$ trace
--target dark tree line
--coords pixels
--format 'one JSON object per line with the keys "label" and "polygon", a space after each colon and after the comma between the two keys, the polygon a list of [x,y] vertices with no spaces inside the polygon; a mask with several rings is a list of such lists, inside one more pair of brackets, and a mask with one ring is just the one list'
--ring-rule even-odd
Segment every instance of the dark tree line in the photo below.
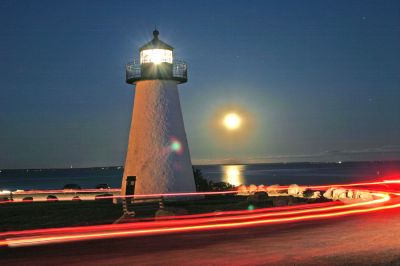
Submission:
{"label": "dark tree line", "polygon": [[231,190],[235,188],[233,185],[225,182],[214,182],[205,178],[204,177],[200,169],[197,169],[193,167],[193,172],[195,181],[196,189],[199,192],[214,191],[222,191]]}

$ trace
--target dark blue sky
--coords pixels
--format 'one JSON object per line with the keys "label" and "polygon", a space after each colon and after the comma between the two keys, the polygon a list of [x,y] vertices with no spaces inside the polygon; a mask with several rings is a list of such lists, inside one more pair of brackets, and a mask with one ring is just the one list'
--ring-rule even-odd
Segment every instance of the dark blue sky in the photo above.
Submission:
{"label": "dark blue sky", "polygon": [[[180,86],[182,108],[193,162],[213,162],[233,159],[237,161],[315,161],[400,159],[400,1],[105,1],[13,1],[1,0],[0,6],[0,168],[15,168],[122,165],[125,156],[134,91],[124,80],[124,64],[138,56],[137,48],[149,40],[155,24],[160,31],[160,38],[175,47],[176,57],[185,59],[189,65],[189,83]],[[246,116],[251,127],[241,129],[241,135],[230,137],[223,136],[211,127],[212,121],[220,120],[220,114],[232,110],[237,111]]]}

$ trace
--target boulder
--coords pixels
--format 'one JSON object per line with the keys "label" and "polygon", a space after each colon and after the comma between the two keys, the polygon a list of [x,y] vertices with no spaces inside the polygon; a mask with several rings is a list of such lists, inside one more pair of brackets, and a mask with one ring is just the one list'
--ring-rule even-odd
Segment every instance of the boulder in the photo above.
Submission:
{"label": "boulder", "polygon": [[369,192],[356,190],[349,190],[342,188],[329,188],[323,195],[325,198],[333,200],[340,200],[347,203],[352,201],[350,200],[358,200],[369,201],[374,199],[373,195]]}
{"label": "boulder", "polygon": [[249,193],[247,188],[248,187],[244,185],[240,185],[237,190],[238,190],[238,195],[248,195]]}
{"label": "boulder", "polygon": [[254,194],[257,190],[257,186],[253,184],[251,184],[248,189],[248,191],[252,194]]}
{"label": "boulder", "polygon": [[316,199],[321,198],[321,192],[319,191],[314,191],[314,192],[311,198]]}
{"label": "boulder", "polygon": [[325,197],[327,199],[332,199],[333,197],[333,191],[336,189],[334,188],[329,188],[328,191],[327,189],[323,195],[323,197]]}
{"label": "boulder", "polygon": [[257,187],[257,191],[264,192],[265,192],[266,189],[264,185],[262,184]]}
{"label": "boulder", "polygon": [[280,189],[279,189],[280,187],[277,183],[276,185],[272,185],[267,187],[266,190],[269,196],[278,196],[280,193]]}
{"label": "boulder", "polygon": [[334,190],[333,188],[332,195],[332,200],[336,200],[343,199],[347,197],[346,194],[347,190],[342,188],[335,188]]}
{"label": "boulder", "polygon": [[305,188],[303,187],[301,187],[296,184],[293,184],[288,187],[288,195],[297,196],[302,195],[302,194],[305,190]]}
{"label": "boulder", "polygon": [[355,190],[353,193],[353,198],[356,199],[360,199],[362,192],[358,190]]}
{"label": "boulder", "polygon": [[300,194],[299,195],[298,197],[300,197],[308,199],[316,199],[321,198],[321,193],[320,191],[316,191],[309,189],[306,190]]}
{"label": "boulder", "polygon": [[353,191],[354,190],[348,190],[347,193],[347,198],[352,199],[353,199],[354,195],[355,195]]}
{"label": "boulder", "polygon": [[371,193],[367,192],[361,192],[360,196],[359,198],[364,201],[369,201],[373,200],[373,195]]}

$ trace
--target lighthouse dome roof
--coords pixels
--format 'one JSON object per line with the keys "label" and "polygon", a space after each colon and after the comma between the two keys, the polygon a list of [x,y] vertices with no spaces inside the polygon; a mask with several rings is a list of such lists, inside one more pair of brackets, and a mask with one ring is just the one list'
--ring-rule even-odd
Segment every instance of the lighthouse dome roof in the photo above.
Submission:
{"label": "lighthouse dome roof", "polygon": [[162,41],[158,38],[159,32],[156,28],[153,32],[153,36],[154,36],[152,40],[144,45],[139,49],[140,51],[150,49],[162,49],[171,50],[175,49],[171,46]]}

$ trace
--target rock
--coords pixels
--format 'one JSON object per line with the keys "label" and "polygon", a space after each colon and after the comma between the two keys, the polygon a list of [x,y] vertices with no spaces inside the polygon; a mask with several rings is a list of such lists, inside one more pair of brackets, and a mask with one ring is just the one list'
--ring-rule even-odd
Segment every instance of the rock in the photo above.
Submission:
{"label": "rock", "polygon": [[352,199],[353,199],[354,195],[354,192],[352,190],[348,190],[347,193],[347,198]]}
{"label": "rock", "polygon": [[305,188],[301,187],[296,184],[293,184],[288,187],[288,195],[297,196],[302,195],[303,191],[305,191]]}
{"label": "rock", "polygon": [[299,197],[302,197],[308,199],[317,199],[321,197],[321,192],[319,191],[314,191],[310,189],[305,190],[302,194],[299,194]]}
{"label": "rock", "polygon": [[346,198],[346,190],[342,188],[334,188],[332,192],[332,200],[336,200]]}
{"label": "rock", "polygon": [[334,188],[329,188],[323,195],[325,198],[333,200],[347,199],[347,190],[343,188],[336,188],[332,187]]}
{"label": "rock", "polygon": [[316,199],[321,198],[321,192],[319,191],[314,191],[314,192],[311,198]]}
{"label": "rock", "polygon": [[327,199],[332,199],[333,197],[333,190],[334,192],[335,188],[330,188],[323,194],[323,198],[324,197]]}
{"label": "rock", "polygon": [[367,192],[361,192],[360,196],[359,198],[364,201],[369,201],[373,200],[373,195],[371,193]]}
{"label": "rock", "polygon": [[338,199],[340,200],[341,199],[347,199],[347,192],[346,191],[338,195]]}
{"label": "rock", "polygon": [[248,195],[249,193],[247,188],[248,187],[244,185],[240,185],[238,188],[238,195]]}
{"label": "rock", "polygon": [[265,192],[266,189],[264,185],[262,184],[257,187],[257,191]]}
{"label": "rock", "polygon": [[269,196],[278,196],[280,193],[279,187],[281,186],[278,185],[270,185],[272,186],[268,186],[266,189],[267,192]]}
{"label": "rock", "polygon": [[251,184],[248,189],[248,191],[252,194],[254,194],[257,190],[257,186],[253,184]]}
{"label": "rock", "polygon": [[354,199],[360,199],[362,192],[358,190],[355,190],[353,196]]}
{"label": "rock", "polygon": [[329,188],[323,195],[325,198],[333,200],[340,200],[346,203],[352,202],[350,201],[359,199],[357,200],[369,201],[374,199],[373,195],[369,192],[356,190],[349,190],[342,188]]}

